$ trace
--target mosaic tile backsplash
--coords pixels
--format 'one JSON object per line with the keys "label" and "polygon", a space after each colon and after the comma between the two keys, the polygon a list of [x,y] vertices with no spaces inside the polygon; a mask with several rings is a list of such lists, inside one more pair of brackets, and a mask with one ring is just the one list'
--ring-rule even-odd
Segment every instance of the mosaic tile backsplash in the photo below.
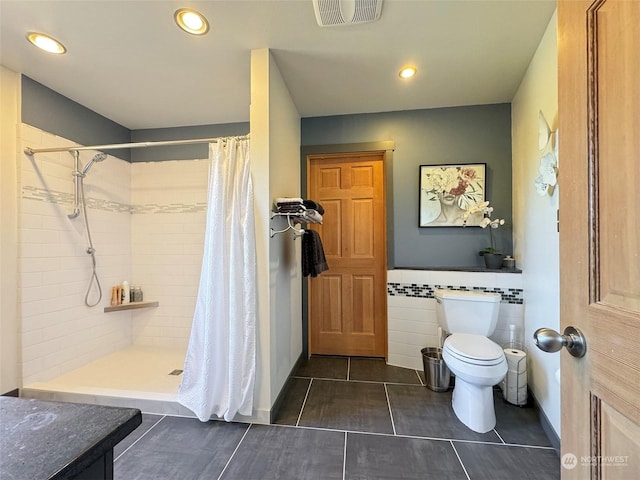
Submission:
{"label": "mosaic tile backsplash", "polygon": [[422,370],[422,360],[421,349],[425,347],[436,347],[440,345],[439,328],[434,290],[439,289],[498,293],[502,295],[496,327],[489,339],[502,346],[509,338],[510,325],[515,325],[518,332],[522,333],[524,325],[524,292],[522,288],[522,274],[512,273],[467,271],[394,269],[387,271],[388,338],[388,364]]}
{"label": "mosaic tile backsplash", "polygon": [[496,287],[492,288],[472,286],[448,285],[410,284],[402,283],[397,283],[389,282],[387,285],[387,291],[389,296],[398,296],[422,298],[434,298],[434,291],[438,289],[444,289],[464,291],[476,291],[501,294],[502,298],[501,303],[519,304],[523,304],[523,290],[516,288],[500,288]]}

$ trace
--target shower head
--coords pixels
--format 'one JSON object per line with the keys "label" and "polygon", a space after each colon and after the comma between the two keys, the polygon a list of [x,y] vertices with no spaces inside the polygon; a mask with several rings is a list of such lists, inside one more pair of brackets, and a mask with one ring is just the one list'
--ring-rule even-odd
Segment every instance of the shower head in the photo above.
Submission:
{"label": "shower head", "polygon": [[101,152],[97,154],[96,154],[87,165],[83,168],[82,172],[82,176],[86,175],[86,173],[90,170],[94,163],[100,162],[106,159],[108,154]]}

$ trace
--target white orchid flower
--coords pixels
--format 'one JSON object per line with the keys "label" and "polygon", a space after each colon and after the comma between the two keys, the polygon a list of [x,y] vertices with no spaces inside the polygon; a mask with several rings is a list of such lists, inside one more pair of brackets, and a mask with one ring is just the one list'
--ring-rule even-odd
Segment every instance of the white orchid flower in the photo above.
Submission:
{"label": "white orchid flower", "polygon": [[549,188],[549,184],[545,182],[543,176],[541,175],[536,178],[534,183],[535,183],[536,192],[541,196],[545,196],[547,193]]}
{"label": "white orchid flower", "polygon": [[480,252],[480,256],[485,252],[496,253],[495,246],[495,240],[493,234],[492,229],[496,229],[505,224],[505,219],[491,219],[491,214],[494,209],[490,207],[488,201],[484,201],[475,204],[467,208],[463,214],[462,217],[465,223],[471,214],[482,212],[485,215],[479,223],[479,226],[484,229],[489,226],[490,239],[491,243],[490,247],[486,248]]}
{"label": "white orchid flower", "polygon": [[486,201],[475,204],[472,208],[470,208],[471,213],[484,212],[486,208],[487,209],[489,205],[489,201]]}
{"label": "white orchid flower", "polygon": [[482,202],[473,204],[466,208],[461,217],[464,222],[473,214],[478,213],[485,213],[487,207],[488,207],[489,203],[487,200]]}
{"label": "white orchid flower", "polygon": [[556,158],[551,151],[543,156],[540,160],[540,164],[539,169],[540,177],[544,183],[548,185],[555,186],[557,182],[556,168],[557,164]]}

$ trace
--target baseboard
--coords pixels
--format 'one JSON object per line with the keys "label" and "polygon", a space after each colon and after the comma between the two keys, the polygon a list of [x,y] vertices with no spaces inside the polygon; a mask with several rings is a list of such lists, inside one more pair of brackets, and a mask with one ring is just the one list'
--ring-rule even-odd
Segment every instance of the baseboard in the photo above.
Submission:
{"label": "baseboard", "polygon": [[1,396],[14,397],[19,397],[19,389],[15,388],[17,389],[14,389],[5,393],[1,394]]}
{"label": "baseboard", "polygon": [[293,366],[286,380],[275,401],[272,406],[270,413],[270,422],[268,423],[273,423],[277,417],[287,391],[287,388],[292,378],[293,373],[297,370],[299,366],[306,357],[306,355],[302,352]]}
{"label": "baseboard", "polygon": [[[267,425],[271,424],[271,420],[270,411],[264,410],[254,410],[251,416],[245,416],[238,414],[234,417],[232,421],[235,422],[251,423],[256,424]],[[223,420],[219,418],[212,417],[211,420]]]}
{"label": "baseboard", "polygon": [[[144,413],[160,415],[174,416],[195,418],[196,416],[191,410],[178,403],[175,398],[155,399],[153,393],[146,396],[149,398],[141,398],[140,392],[134,393],[132,397],[118,396],[106,394],[54,391],[32,388],[22,388],[21,393],[24,398],[31,398],[44,401],[65,402],[132,408],[138,408]],[[237,415],[233,418],[234,422],[254,423],[267,425],[271,423],[270,412],[265,409],[260,410],[254,410],[250,416]],[[213,415],[210,420],[222,420]]]}
{"label": "baseboard", "polygon": [[528,394],[532,404],[538,413],[541,426],[553,447],[559,455],[560,453],[561,440],[556,433],[551,423],[541,407],[539,403],[535,397],[529,389]]}

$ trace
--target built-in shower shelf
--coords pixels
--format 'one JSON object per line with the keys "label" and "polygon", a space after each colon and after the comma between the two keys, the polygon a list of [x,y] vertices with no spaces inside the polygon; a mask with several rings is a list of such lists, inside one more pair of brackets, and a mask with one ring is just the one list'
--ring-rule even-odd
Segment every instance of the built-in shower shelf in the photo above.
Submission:
{"label": "built-in shower shelf", "polygon": [[159,307],[159,301],[145,301],[141,302],[130,302],[130,303],[113,306],[108,306],[104,307],[104,312],[106,313],[110,312],[127,310],[144,308],[155,307]]}

